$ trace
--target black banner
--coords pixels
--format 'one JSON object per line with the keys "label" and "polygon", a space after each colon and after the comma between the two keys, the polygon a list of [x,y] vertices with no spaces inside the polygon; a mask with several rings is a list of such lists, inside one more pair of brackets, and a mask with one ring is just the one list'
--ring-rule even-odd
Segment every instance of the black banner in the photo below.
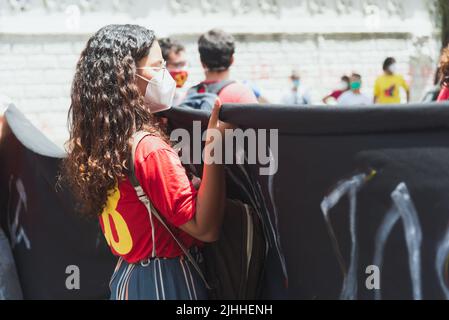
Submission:
{"label": "black banner", "polygon": [[[449,189],[449,109],[447,103],[430,105],[342,107],[237,106],[224,106],[220,118],[244,129],[278,129],[278,172],[272,176],[260,176],[260,165],[246,166],[253,188],[245,186],[259,206],[266,222],[271,240],[271,249],[267,265],[266,298],[317,299],[449,299],[449,199],[446,194]],[[202,119],[203,129],[206,122],[204,113],[175,109],[167,115],[175,127],[188,127],[193,119]],[[245,177],[240,168],[229,166],[228,182],[232,176]],[[288,277],[288,290],[283,290],[284,271]],[[245,198],[246,192],[239,192]]]}
{"label": "black banner", "polygon": [[[225,105],[219,118],[245,129],[278,129],[277,148],[272,144],[274,139],[267,139],[267,145],[258,143],[263,136],[256,135],[258,148],[273,151],[277,169],[274,175],[260,175],[266,164],[227,165],[228,195],[242,199],[254,206],[263,220],[270,249],[267,264],[264,298],[315,299],[449,299],[449,196],[449,104],[434,105],[352,107],[348,108]],[[55,178],[60,159],[58,150],[36,130],[30,130],[29,123],[19,126],[24,120],[17,109],[9,109],[6,118],[12,131],[2,139],[0,173],[1,181],[0,216],[1,226],[10,237],[23,292],[25,298],[89,299],[109,297],[107,285],[115,260],[106,246],[96,221],[85,221],[72,211],[75,205],[68,191],[55,192]],[[191,132],[193,120],[202,120],[203,130],[207,122],[207,113],[176,108],[166,114],[172,128],[185,128]],[[65,284],[72,271],[69,266],[78,266],[81,273],[80,290],[68,290]],[[244,149],[248,156],[248,144]]]}
{"label": "black banner", "polygon": [[[10,238],[24,299],[109,299],[109,281],[116,259],[112,256],[99,227],[98,221],[81,217],[74,212],[75,204],[71,195],[66,189],[56,190],[56,178],[60,161],[58,157],[62,152],[24,118],[18,109],[11,107],[6,111],[5,117],[8,125],[3,131],[0,147],[0,181],[1,185],[0,204],[0,217],[1,227]],[[76,278],[80,278],[78,284]]]}

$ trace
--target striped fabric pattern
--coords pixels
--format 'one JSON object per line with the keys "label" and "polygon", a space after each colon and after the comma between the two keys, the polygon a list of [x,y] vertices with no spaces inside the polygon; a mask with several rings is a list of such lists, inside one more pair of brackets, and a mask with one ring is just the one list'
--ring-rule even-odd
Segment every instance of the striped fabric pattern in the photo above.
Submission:
{"label": "striped fabric pattern", "polygon": [[147,261],[136,264],[130,264],[120,258],[110,282],[111,296],[111,300],[207,300],[207,290],[203,282],[190,262],[183,257],[173,258],[174,259],[156,258],[152,258]]}

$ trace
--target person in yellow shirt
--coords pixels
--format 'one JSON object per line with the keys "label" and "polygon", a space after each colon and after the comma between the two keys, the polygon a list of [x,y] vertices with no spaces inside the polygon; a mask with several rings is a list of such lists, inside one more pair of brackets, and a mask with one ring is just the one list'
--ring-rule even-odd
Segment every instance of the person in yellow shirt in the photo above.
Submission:
{"label": "person in yellow shirt", "polygon": [[379,104],[397,104],[401,103],[400,92],[401,87],[406,91],[407,97],[407,102],[411,101],[410,100],[410,91],[408,85],[402,76],[396,73],[396,61],[393,57],[388,57],[384,62],[383,66],[384,74],[378,77],[375,83],[374,92],[374,103]]}

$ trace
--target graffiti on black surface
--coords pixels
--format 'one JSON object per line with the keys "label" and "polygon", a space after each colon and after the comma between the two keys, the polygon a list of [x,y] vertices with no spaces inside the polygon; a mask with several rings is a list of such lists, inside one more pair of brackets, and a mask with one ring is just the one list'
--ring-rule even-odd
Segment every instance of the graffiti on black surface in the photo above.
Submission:
{"label": "graffiti on black surface", "polygon": [[[22,242],[29,251],[31,248],[31,243],[26,233],[24,227],[20,223],[20,215],[22,211],[27,212],[27,195],[25,190],[25,186],[20,178],[14,179],[14,176],[10,176],[9,189],[8,214],[7,216],[8,220],[8,224],[11,240],[11,246],[13,249]],[[12,204],[12,195],[16,193],[18,195],[18,199],[16,204]]]}
{"label": "graffiti on black surface", "polygon": [[[357,299],[358,287],[358,276],[357,272],[358,264],[357,217],[357,193],[376,173],[373,171],[370,175],[364,174],[359,174],[354,176],[349,179],[341,181],[323,200],[321,204],[321,208],[336,256],[344,277],[343,284],[340,296],[341,300],[352,300]],[[386,214],[377,232],[375,240],[375,248],[373,265],[378,267],[382,272],[384,249],[389,236],[398,221],[402,219],[408,253],[408,262],[410,271],[413,294],[414,300],[422,300],[421,268],[421,254],[422,232],[417,212],[409,192],[405,183],[400,183],[391,194],[392,205]],[[330,219],[330,210],[336,206],[344,196],[348,196],[349,202],[349,210],[351,243],[350,264],[348,269],[342,254],[340,246]],[[449,251],[449,243],[447,238],[441,245],[437,259],[437,267],[441,274]],[[375,299],[381,299],[381,289],[379,288],[375,293]],[[446,286],[445,291],[446,295],[448,290]]]}
{"label": "graffiti on black surface", "polygon": [[437,250],[436,263],[436,269],[438,277],[439,282],[442,289],[447,300],[449,300],[449,228],[444,238],[439,245]]}
{"label": "graffiti on black surface", "polygon": [[[409,266],[411,277],[414,300],[422,300],[421,269],[421,254],[422,232],[417,212],[409,192],[405,183],[400,183],[391,195],[393,203],[391,208],[387,213],[379,229],[376,238],[374,264],[378,266],[382,272],[383,254],[384,248],[390,233],[397,222],[402,219],[405,234],[405,238],[407,245],[409,261]],[[377,290],[375,294],[376,299],[381,299],[381,290]]]}
{"label": "graffiti on black surface", "polygon": [[[323,200],[321,203],[321,208],[332,243],[344,276],[343,288],[340,295],[340,299],[349,300],[353,300],[357,298],[357,274],[358,252],[358,248],[356,226],[356,219],[357,193],[360,189],[375,173],[370,174],[372,175],[360,174],[354,176],[349,179],[340,182],[335,189],[330,192]],[[329,214],[331,209],[337,205],[342,198],[347,195],[350,203],[349,213],[350,217],[351,249],[351,255],[349,271],[345,264],[337,238],[333,229]]]}

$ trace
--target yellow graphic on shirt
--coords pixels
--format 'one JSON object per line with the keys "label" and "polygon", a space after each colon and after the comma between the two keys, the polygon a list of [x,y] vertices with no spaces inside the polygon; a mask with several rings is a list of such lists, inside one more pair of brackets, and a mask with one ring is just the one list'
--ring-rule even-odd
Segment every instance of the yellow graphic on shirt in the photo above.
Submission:
{"label": "yellow graphic on shirt", "polygon": [[[120,192],[117,186],[112,195],[109,196],[106,206],[101,216],[103,222],[104,230],[104,234],[108,245],[112,247],[119,255],[126,255],[131,251],[133,244],[132,238],[127,224],[121,214],[116,210],[120,197]],[[117,235],[118,241],[115,240],[112,231],[110,221],[111,217],[115,227]]]}

